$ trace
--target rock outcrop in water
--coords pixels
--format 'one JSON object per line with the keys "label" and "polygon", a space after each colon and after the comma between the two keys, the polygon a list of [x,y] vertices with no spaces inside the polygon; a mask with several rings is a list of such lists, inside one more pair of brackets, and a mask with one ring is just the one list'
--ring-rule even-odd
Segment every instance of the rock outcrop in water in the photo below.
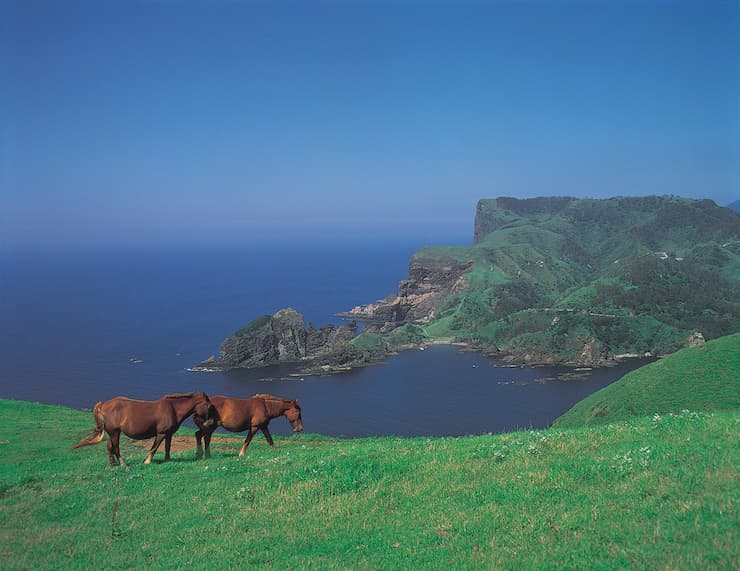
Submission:
{"label": "rock outcrop in water", "polygon": [[369,334],[357,335],[357,324],[353,321],[338,327],[330,324],[317,329],[310,322],[306,327],[303,315],[291,308],[285,308],[272,315],[260,316],[221,343],[219,358],[212,357],[195,366],[191,370],[220,370],[236,368],[252,368],[283,363],[298,363],[302,373],[321,372],[331,372],[364,365],[386,357],[388,350],[386,344],[368,343]]}

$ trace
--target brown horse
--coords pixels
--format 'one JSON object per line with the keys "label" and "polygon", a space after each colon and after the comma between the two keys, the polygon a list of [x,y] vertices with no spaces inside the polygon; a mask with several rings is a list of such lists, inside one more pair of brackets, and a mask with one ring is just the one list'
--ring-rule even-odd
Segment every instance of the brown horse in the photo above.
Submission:
{"label": "brown horse", "polygon": [[211,402],[216,409],[218,414],[217,422],[196,432],[197,458],[201,457],[203,453],[201,438],[205,442],[205,457],[210,459],[210,443],[212,435],[218,425],[232,432],[249,431],[238,455],[243,457],[255,433],[261,430],[271,448],[275,448],[274,443],[268,428],[268,424],[271,419],[284,415],[290,423],[295,433],[303,430],[300,406],[296,400],[286,399],[266,394],[258,394],[248,398],[237,398],[218,395],[211,397]]}
{"label": "brown horse", "polygon": [[107,432],[109,438],[107,446],[109,454],[110,465],[115,466],[117,461],[121,466],[127,466],[120,453],[119,442],[121,432],[133,439],[140,440],[156,437],[144,464],[150,464],[155,453],[164,439],[165,445],[165,461],[169,461],[172,436],[187,417],[193,414],[195,423],[201,430],[210,428],[215,422],[217,413],[206,394],[201,392],[166,395],[155,401],[135,400],[120,396],[105,402],[97,402],[92,412],[97,426],[89,436],[79,441],[72,449],[100,443]]}

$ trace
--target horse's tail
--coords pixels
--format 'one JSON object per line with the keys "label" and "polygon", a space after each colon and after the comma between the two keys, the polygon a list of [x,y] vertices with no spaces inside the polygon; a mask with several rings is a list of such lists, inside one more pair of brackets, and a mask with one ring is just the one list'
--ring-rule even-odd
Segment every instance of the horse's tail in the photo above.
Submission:
{"label": "horse's tail", "polygon": [[96,423],[96,427],[91,434],[81,440],[70,449],[75,449],[86,446],[97,444],[101,442],[104,439],[105,435],[104,425],[105,419],[102,409],[102,402],[97,402],[93,409],[93,416]]}

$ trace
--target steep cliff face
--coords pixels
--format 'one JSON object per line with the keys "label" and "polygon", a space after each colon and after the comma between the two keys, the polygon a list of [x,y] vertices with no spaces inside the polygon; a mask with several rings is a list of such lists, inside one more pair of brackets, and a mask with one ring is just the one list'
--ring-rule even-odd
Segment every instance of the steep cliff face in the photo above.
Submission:
{"label": "steep cliff face", "polygon": [[428,324],[436,315],[439,304],[447,295],[464,291],[468,286],[465,276],[472,266],[472,261],[460,261],[450,257],[434,258],[427,258],[415,255],[410,262],[407,280],[400,281],[397,295],[393,298],[362,306],[358,306],[342,315],[384,326],[386,332],[405,323]]}

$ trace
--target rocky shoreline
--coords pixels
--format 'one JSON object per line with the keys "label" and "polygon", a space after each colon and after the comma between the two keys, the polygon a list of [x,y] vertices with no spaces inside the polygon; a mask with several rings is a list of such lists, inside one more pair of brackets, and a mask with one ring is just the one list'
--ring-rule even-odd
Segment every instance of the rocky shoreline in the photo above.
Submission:
{"label": "rocky shoreline", "polygon": [[325,375],[348,371],[357,368],[384,363],[389,356],[410,350],[425,350],[430,347],[440,345],[456,346],[462,351],[472,351],[491,359],[504,367],[559,365],[575,367],[603,367],[613,366],[627,359],[648,357],[653,355],[630,354],[598,358],[585,351],[581,359],[566,361],[555,359],[543,354],[515,353],[498,350],[454,338],[440,338],[392,345],[376,331],[388,328],[388,324],[367,324],[363,333],[357,334],[357,324],[355,320],[341,326],[327,325],[317,330],[310,322],[306,327],[302,314],[291,308],[286,308],[271,316],[263,316],[255,320],[223,342],[220,351],[220,357],[212,356],[186,370],[194,372],[218,372],[240,368],[257,368],[277,364],[293,364],[298,368],[289,376]]}

